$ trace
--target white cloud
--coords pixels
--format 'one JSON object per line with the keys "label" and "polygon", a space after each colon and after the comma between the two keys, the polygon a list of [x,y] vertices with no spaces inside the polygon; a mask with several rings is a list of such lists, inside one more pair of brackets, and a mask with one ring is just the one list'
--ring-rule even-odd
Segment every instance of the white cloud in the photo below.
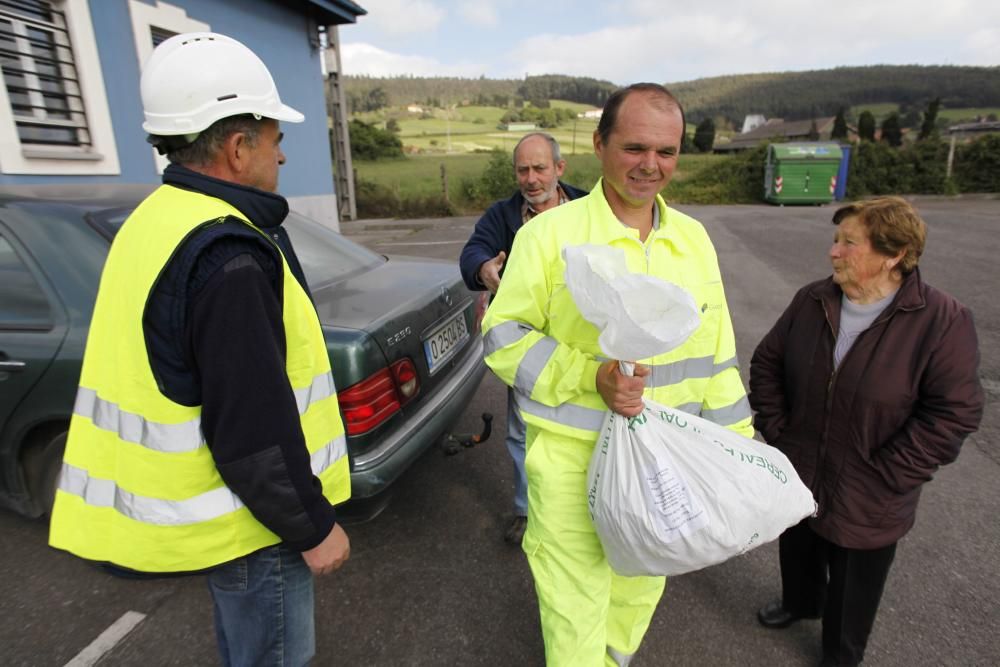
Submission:
{"label": "white cloud", "polygon": [[555,73],[589,76],[624,83],[640,80],[675,81],[693,77],[708,65],[720,71],[730,71],[733,66],[725,54],[743,50],[750,51],[759,35],[755,29],[738,19],[699,16],[678,20],[661,20],[640,25],[607,28],[580,35],[564,36],[547,34],[534,36],[521,41],[508,55],[511,62],[511,75]]}
{"label": "white cloud", "polygon": [[1000,29],[992,28],[982,28],[971,33],[962,45],[962,51],[966,58],[965,62],[985,66],[1000,66]]}
{"label": "white cloud", "polygon": [[499,15],[496,7],[484,0],[479,0],[476,2],[466,2],[461,5],[459,11],[462,17],[471,24],[489,27],[495,26],[499,24]]}
{"label": "white cloud", "polygon": [[365,43],[343,44],[341,51],[343,70],[345,75],[364,75],[384,77],[400,75],[477,77],[486,71],[485,65],[467,62],[444,64],[432,58],[422,56],[393,53]]}
{"label": "white cloud", "polygon": [[[520,78],[527,74],[555,73],[596,77],[622,83],[644,80],[671,82],[727,74],[815,69],[868,64],[1000,64],[1000,1],[987,0],[841,0],[829,15],[816,15],[815,6],[796,0],[722,0],[678,6],[658,0],[632,0],[628,3],[599,3],[592,0],[548,0],[540,6],[524,0],[364,0],[369,15],[343,33],[345,65],[350,73],[479,76]],[[466,53],[459,62],[446,53]]]}
{"label": "white cloud", "polygon": [[971,11],[962,0],[955,0],[959,9],[933,12],[934,20],[929,22],[915,0],[874,3],[869,0],[846,0],[846,7],[838,6],[837,14],[849,20],[836,27],[817,21],[812,7],[788,0],[773,0],[762,10],[759,3],[719,8],[669,15],[661,8],[657,19],[653,0],[638,0],[630,11],[643,16],[643,21],[625,15],[627,23],[573,35],[538,34],[522,40],[507,54],[508,69],[502,75],[519,77],[528,74],[556,73],[589,76],[625,83],[643,80],[670,82],[727,74],[831,68],[844,65],[871,64],[945,63],[995,65],[1000,61],[1000,31],[992,27],[975,30],[968,21],[975,18],[975,25],[993,26],[1000,23],[1000,3]]}
{"label": "white cloud", "polygon": [[367,22],[373,23],[380,31],[390,35],[398,35],[414,33],[426,33],[434,31],[445,17],[447,13],[434,3],[427,0],[365,0],[364,6],[368,13],[363,19]]}

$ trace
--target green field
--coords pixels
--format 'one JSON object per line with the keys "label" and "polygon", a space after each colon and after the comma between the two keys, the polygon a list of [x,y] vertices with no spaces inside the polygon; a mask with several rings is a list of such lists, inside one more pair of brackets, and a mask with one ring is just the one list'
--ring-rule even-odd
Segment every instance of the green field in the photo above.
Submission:
{"label": "green field", "polygon": [[[500,118],[509,110],[496,107],[472,106],[458,106],[447,109],[425,109],[423,113],[411,113],[402,108],[385,109],[375,112],[353,114],[352,118],[384,128],[390,118],[395,119],[399,126],[399,137],[407,154],[431,153],[436,154],[470,153],[498,148],[505,151],[510,151],[524,133],[499,130]],[[592,153],[592,135],[598,122],[592,119],[578,119],[557,128],[544,129],[557,139],[566,155]],[[564,108],[580,113],[593,107],[585,104],[552,99],[550,106],[554,108]]]}
{"label": "green field", "polygon": [[[463,119],[432,118],[422,119],[403,119],[398,121],[400,128],[399,137],[407,153],[423,152],[440,153],[465,153],[490,150],[496,148],[506,151],[511,150],[524,132],[510,132],[497,129],[499,118],[492,122],[479,123],[464,119],[470,116],[463,110]],[[592,151],[592,136],[597,121],[580,119],[561,127],[541,130],[551,133],[560,143],[567,156]]]}
{"label": "green field", "polygon": [[[489,154],[483,153],[468,154],[432,155],[414,155],[398,160],[370,161],[355,161],[358,178],[387,187],[402,198],[440,195],[443,191],[441,167],[445,167],[450,198],[455,199],[460,190],[462,179],[476,179],[482,174],[489,160]],[[566,155],[567,167],[564,179],[571,184],[589,190],[600,176],[600,163],[591,150],[588,154]],[[682,190],[685,181],[710,164],[728,159],[724,156],[707,154],[700,155],[683,155],[673,180],[676,190]],[[672,199],[672,188],[668,187],[664,195]]]}
{"label": "green field", "polygon": [[462,179],[478,177],[486,167],[490,156],[484,153],[473,154],[433,155],[415,155],[395,160],[367,161],[355,161],[354,165],[359,179],[369,181],[389,188],[403,198],[441,194],[443,190],[440,166],[445,165],[450,193],[457,192]]}
{"label": "green field", "polygon": [[848,111],[848,116],[857,119],[863,111],[870,111],[877,121],[881,121],[891,113],[899,110],[898,104],[892,103],[880,103],[878,104],[867,104],[850,107]]}

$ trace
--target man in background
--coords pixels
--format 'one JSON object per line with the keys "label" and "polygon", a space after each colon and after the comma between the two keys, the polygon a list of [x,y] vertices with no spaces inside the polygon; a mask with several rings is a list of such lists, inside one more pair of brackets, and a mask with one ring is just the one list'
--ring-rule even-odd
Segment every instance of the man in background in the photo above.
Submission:
{"label": "man in background", "polygon": [[[567,165],[561,157],[558,142],[549,134],[537,132],[523,136],[514,148],[513,163],[519,190],[508,199],[495,202],[479,220],[460,257],[460,267],[466,285],[472,290],[487,290],[496,295],[516,234],[522,226],[540,213],[587,193],[560,181]],[[513,391],[508,388],[507,448],[513,460],[515,487],[513,517],[504,534],[505,541],[516,545],[521,543],[527,525],[527,480],[524,466],[525,450],[525,425],[515,404]]]}

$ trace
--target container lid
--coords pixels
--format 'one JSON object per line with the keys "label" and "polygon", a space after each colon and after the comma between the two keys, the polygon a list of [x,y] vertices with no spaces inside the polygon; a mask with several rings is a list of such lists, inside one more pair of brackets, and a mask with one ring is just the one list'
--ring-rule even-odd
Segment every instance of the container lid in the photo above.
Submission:
{"label": "container lid", "polygon": [[770,147],[773,152],[774,157],[781,159],[808,159],[831,160],[840,161],[842,154],[841,148],[837,143],[827,142],[798,142],[794,143],[772,143]]}

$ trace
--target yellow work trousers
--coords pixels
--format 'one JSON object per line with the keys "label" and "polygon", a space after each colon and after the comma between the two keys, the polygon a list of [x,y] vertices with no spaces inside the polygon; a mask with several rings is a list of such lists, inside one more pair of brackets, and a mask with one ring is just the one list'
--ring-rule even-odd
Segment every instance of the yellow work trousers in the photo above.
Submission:
{"label": "yellow work trousers", "polygon": [[641,643],[665,586],[665,577],[625,577],[615,574],[608,563],[588,512],[586,478],[593,445],[580,440],[560,436],[529,426],[526,462],[529,496],[528,525],[523,544],[533,576],[538,599],[547,666],[590,667],[626,665]]}

